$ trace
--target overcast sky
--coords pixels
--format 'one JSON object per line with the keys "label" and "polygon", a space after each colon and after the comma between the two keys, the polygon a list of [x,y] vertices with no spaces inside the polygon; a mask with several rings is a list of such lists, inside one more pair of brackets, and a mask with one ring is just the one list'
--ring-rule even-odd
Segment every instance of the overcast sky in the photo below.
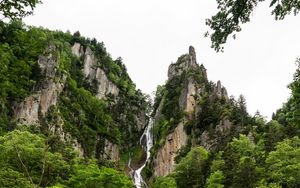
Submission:
{"label": "overcast sky", "polygon": [[203,37],[208,28],[205,24],[205,19],[216,13],[216,5],[215,0],[95,0],[43,0],[43,3],[36,8],[34,16],[26,17],[25,23],[32,25],[45,27],[51,29],[74,32],[79,30],[82,35],[104,42],[108,52],[115,58],[121,56],[128,69],[129,74],[140,90],[149,94],[155,90],[157,85],[163,85],[167,77],[167,70],[170,63],[175,62],[180,55],[188,52],[189,44],[196,48],[198,64],[203,64],[207,68],[208,78],[215,82],[219,80],[226,87],[229,94],[238,97],[239,94],[243,94],[247,101],[248,110],[252,115],[258,109],[264,116],[269,116],[285,102],[290,94],[287,85],[292,81],[295,70],[295,60],[300,54],[300,17],[289,16],[283,21],[275,21],[266,3],[258,5],[251,18],[252,22],[243,26],[243,30],[237,36],[237,40],[229,40],[225,47],[225,53],[216,53],[210,46],[210,40]]}

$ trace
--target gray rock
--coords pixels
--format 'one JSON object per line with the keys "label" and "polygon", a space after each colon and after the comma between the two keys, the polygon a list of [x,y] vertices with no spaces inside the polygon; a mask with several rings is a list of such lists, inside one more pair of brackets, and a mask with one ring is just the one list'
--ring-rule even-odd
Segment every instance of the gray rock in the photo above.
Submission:
{"label": "gray rock", "polygon": [[58,61],[57,57],[53,55],[55,51],[55,45],[49,45],[46,50],[47,56],[40,56],[38,60],[38,64],[41,70],[41,73],[45,78],[38,83],[37,86],[32,94],[24,99],[24,101],[18,104],[15,104],[13,108],[14,112],[16,118],[20,124],[39,125],[39,111],[44,116],[48,111],[50,107],[57,104],[58,97],[64,88],[64,84],[66,80],[66,76],[62,73],[58,73]]}
{"label": "gray rock", "polygon": [[116,96],[118,95],[119,91],[118,87],[110,81],[107,77],[106,73],[100,68],[99,67],[97,59],[94,54],[92,50],[88,47],[87,48],[85,54],[83,71],[84,75],[88,80],[91,85],[96,84],[97,91],[96,96],[100,99],[104,98],[108,95],[110,94]]}
{"label": "gray rock", "polygon": [[115,144],[106,139],[105,138],[104,152],[102,156],[101,155],[102,160],[110,160],[115,162],[119,161],[120,157],[119,153],[119,149],[118,145]]}
{"label": "gray rock", "polygon": [[97,68],[95,77],[97,84],[97,93],[96,95],[99,99],[104,98],[109,94],[116,96],[118,95],[119,91],[118,87],[109,80],[108,79],[105,73],[102,69],[98,68]]}
{"label": "gray rock", "polygon": [[218,81],[217,84],[214,89],[214,94],[217,98],[221,99],[224,98],[227,102],[229,99],[226,88],[222,86],[220,81]]}
{"label": "gray rock", "polygon": [[72,49],[71,49],[73,54],[78,57],[82,57],[80,56],[84,55],[84,51],[83,48],[80,43],[76,43],[76,41],[72,47]]}
{"label": "gray rock", "polygon": [[177,127],[175,128],[174,132],[167,135],[165,144],[160,148],[154,160],[154,176],[164,176],[170,173],[174,170],[175,166],[175,160],[174,160],[177,151],[187,144],[187,136],[184,130],[184,126],[183,123],[179,123]]}
{"label": "gray rock", "polygon": [[189,48],[189,54],[181,55],[183,56],[179,57],[176,63],[173,63],[169,66],[168,71],[168,78],[169,80],[173,78],[174,76],[178,76],[182,74],[185,70],[192,69],[194,69],[198,67],[198,65],[196,59],[196,54],[194,49],[191,45]]}

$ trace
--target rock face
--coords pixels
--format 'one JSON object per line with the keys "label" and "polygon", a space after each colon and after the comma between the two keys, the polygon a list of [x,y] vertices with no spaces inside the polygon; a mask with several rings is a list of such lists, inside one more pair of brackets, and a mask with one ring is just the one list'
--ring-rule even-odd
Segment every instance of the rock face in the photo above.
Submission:
{"label": "rock face", "polygon": [[[199,91],[196,86],[195,80],[189,77],[184,83],[181,92],[178,103],[180,108],[188,114],[176,127],[173,132],[169,134],[166,138],[165,143],[159,150],[154,160],[154,176],[164,176],[170,173],[175,168],[175,163],[174,159],[176,155],[176,152],[187,144],[187,136],[184,130],[184,126],[185,122],[193,117],[195,111],[196,101],[195,97],[198,95]],[[168,75],[168,79],[171,80],[175,76],[179,76],[185,71],[192,69],[196,69],[199,67],[196,62],[196,54],[194,48],[190,46],[189,50],[189,54],[184,55],[180,57],[176,63],[169,66]],[[162,100],[157,110],[154,119],[157,123],[161,117],[161,110],[164,100]]]}
{"label": "rock face", "polygon": [[[45,117],[51,106],[56,106],[58,101],[59,96],[63,90],[66,79],[66,75],[59,71],[59,62],[58,58],[54,55],[56,50],[55,45],[49,45],[45,52],[46,56],[41,55],[38,60],[38,64],[41,72],[42,78],[36,86],[33,93],[29,96],[24,99],[24,101],[14,106],[14,113],[17,120],[19,124],[34,125],[39,126],[41,117]],[[47,123],[48,129],[53,134],[58,135],[62,141],[70,141],[74,149],[77,150],[80,156],[84,156],[84,150],[80,143],[75,139],[72,138],[69,134],[64,132],[63,127],[64,121],[59,115],[58,118],[54,124],[50,122]]]}
{"label": "rock face", "polygon": [[[82,71],[86,79],[87,79],[91,86],[95,86],[96,88],[96,97],[100,99],[106,98],[108,95],[112,95],[115,97],[117,97],[119,93],[119,88],[108,79],[106,73],[100,68],[100,64],[93,51],[88,47],[87,46],[85,52],[83,47],[78,43],[74,43],[72,47],[72,54],[78,57],[84,57],[83,67]],[[104,149],[103,153],[100,157],[104,160],[119,161],[119,149],[118,145],[114,144],[108,140],[106,138],[105,141],[103,151]],[[79,149],[80,151],[80,146]]]}
{"label": "rock face", "polygon": [[178,76],[182,74],[185,70],[192,69],[194,69],[198,67],[196,60],[196,54],[194,48],[195,47],[190,46],[189,49],[189,54],[186,54],[182,56],[178,59],[176,63],[171,64],[168,69],[168,78],[169,80],[173,78],[174,76]]}
{"label": "rock face", "polygon": [[184,84],[184,87],[181,93],[179,100],[179,106],[187,113],[188,117],[188,119],[191,119],[193,115],[195,108],[196,103],[195,96],[196,96],[198,91],[197,92],[196,84],[194,80],[190,78],[191,79],[186,80]]}
{"label": "rock face", "polygon": [[[205,104],[209,105],[214,103],[217,104],[225,99],[225,103],[229,101],[226,89],[222,86],[219,80],[216,85],[208,81],[206,70],[203,65],[198,66],[196,59],[196,54],[194,48],[190,46],[189,53],[178,58],[177,62],[170,65],[168,71],[168,82],[176,78],[176,84],[181,83],[181,85],[175,88],[180,89],[180,94],[178,98],[178,107],[184,112],[184,116],[180,121],[173,131],[166,136],[165,143],[158,150],[156,154],[153,158],[153,164],[154,176],[163,176],[167,175],[173,171],[176,165],[174,159],[180,149],[187,145],[189,138],[192,146],[202,145],[206,149],[209,151],[215,150],[219,144],[223,141],[230,132],[233,124],[227,119],[223,117],[220,122],[213,125],[205,125],[198,122],[207,108],[201,105]],[[156,123],[160,121],[160,119],[164,117],[163,110],[165,101],[171,100],[163,97],[158,107],[154,116],[154,122]],[[187,122],[195,124],[195,129],[191,128],[189,137],[185,131],[185,126]],[[213,131],[209,130],[208,127],[213,127]],[[201,104],[199,103],[204,101],[207,101],[205,103]],[[173,92],[168,90],[167,92]]]}
{"label": "rock face", "polygon": [[80,58],[83,54],[84,56],[84,50],[80,43],[74,43],[74,46],[73,44],[71,51],[72,49],[72,53],[76,56]]}
{"label": "rock face", "polygon": [[200,144],[208,151],[214,151],[217,147],[219,143],[221,140],[222,136],[225,136],[229,134],[232,127],[232,123],[229,120],[225,119],[223,120],[221,120],[219,124],[216,127],[212,135],[206,129],[201,135],[200,140]]}
{"label": "rock face", "polygon": [[110,81],[104,71],[100,68],[99,67],[99,63],[92,50],[88,47],[86,49],[84,53],[83,47],[79,44],[75,43],[72,48],[72,52],[75,56],[79,57],[84,56],[84,65],[83,70],[82,70],[84,75],[90,83],[91,85],[95,84],[96,90],[97,90],[96,95],[99,99],[105,98],[106,96],[112,94],[110,95],[117,96],[119,92],[119,91],[118,87]]}
{"label": "rock face", "polygon": [[[57,105],[59,95],[63,91],[66,78],[66,74],[59,72],[59,61],[55,54],[56,47],[50,44],[45,51],[46,56],[40,56],[38,60],[38,64],[43,77],[39,83],[35,87],[33,94],[25,98],[23,102],[15,105],[13,109],[17,120],[20,124],[35,125],[40,125],[40,118],[45,117],[51,106]],[[106,76],[103,70],[97,67],[97,60],[90,48],[87,48],[85,53],[81,44],[75,43],[71,49],[74,55],[78,57],[85,55],[83,72],[86,78],[92,83],[95,79],[97,83],[97,98],[103,98],[109,94],[118,95],[119,90]],[[55,126],[48,123],[49,130],[55,134],[59,135],[62,140],[71,142],[74,149],[78,151],[80,156],[84,156],[84,149],[80,143],[75,139],[72,138],[69,134],[64,132],[63,127],[63,120],[59,117],[61,121],[57,122]],[[119,161],[119,149],[117,145],[105,140],[104,153],[103,157],[115,161]]]}
{"label": "rock face", "polygon": [[112,94],[113,96],[117,96],[119,92],[119,90],[117,86],[115,85],[110,81],[108,79],[105,73],[102,69],[98,68],[97,67],[95,78],[96,79],[98,88],[97,87],[97,92],[96,96],[101,99],[102,98],[103,98],[109,94]]}
{"label": "rock face", "polygon": [[224,98],[225,100],[229,100],[229,99],[226,88],[222,86],[220,81],[218,81],[217,84],[214,89],[214,95],[216,95],[219,99]]}
{"label": "rock face", "polygon": [[46,49],[47,56],[39,56],[38,64],[41,70],[41,74],[46,77],[39,82],[34,90],[33,94],[24,99],[24,101],[14,106],[14,112],[15,116],[19,123],[24,124],[31,124],[35,125],[39,124],[39,115],[45,116],[51,106],[56,105],[58,98],[64,87],[64,83],[67,77],[62,73],[58,73],[58,61],[57,57],[53,55],[55,50],[55,46],[51,45]]}
{"label": "rock face", "polygon": [[176,152],[181,148],[186,145],[187,140],[187,136],[184,130],[184,126],[183,123],[179,123],[179,125],[175,128],[174,132],[169,134],[166,139],[165,143],[158,153],[155,160],[154,161],[154,175],[157,176],[164,176],[168,174],[174,170],[175,164],[174,157],[176,156]]}
{"label": "rock face", "polygon": [[119,153],[119,149],[118,145],[115,144],[106,139],[105,138],[104,152],[102,156],[100,157],[105,160],[109,160],[115,162],[119,161],[120,158]]}

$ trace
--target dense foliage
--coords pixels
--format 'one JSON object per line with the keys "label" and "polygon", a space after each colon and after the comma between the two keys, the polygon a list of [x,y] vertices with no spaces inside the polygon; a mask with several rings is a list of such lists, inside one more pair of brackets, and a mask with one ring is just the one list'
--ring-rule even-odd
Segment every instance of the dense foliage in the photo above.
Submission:
{"label": "dense foliage", "polygon": [[47,44],[51,38],[47,30],[43,31],[37,28],[24,26],[21,22],[13,22],[10,24],[6,24],[0,21],[0,57],[1,59],[0,64],[1,68],[0,73],[0,121],[1,129],[10,129],[8,126],[12,123],[9,118],[12,114],[12,107],[14,102],[19,102],[27,96],[28,96],[30,92],[38,81],[39,77],[39,73],[37,63],[38,56],[42,54]]}
{"label": "dense foliage", "polygon": [[[121,58],[113,60],[106,50],[103,43],[99,43],[96,39],[88,39],[81,36],[79,32],[73,34],[26,26],[19,21],[8,23],[0,22],[0,166],[0,187],[133,187],[132,181],[125,175],[117,170],[123,169],[129,159],[129,152],[133,154],[133,162],[137,166],[145,156],[142,149],[135,146],[139,140],[143,127],[137,127],[139,115],[149,113],[149,104],[146,96],[136,89],[128,74]],[[291,188],[300,187],[300,141],[299,137],[300,123],[300,64],[298,59],[298,65],[293,82],[289,85],[292,95],[285,105],[274,114],[272,120],[268,122],[258,113],[252,117],[247,112],[246,101],[243,96],[227,98],[216,94],[216,84],[207,80],[204,66],[198,66],[194,69],[188,69],[168,80],[165,85],[158,87],[154,104],[154,113],[160,110],[160,118],[153,128],[154,146],[151,152],[153,156],[164,143],[168,134],[172,132],[180,122],[184,122],[184,127],[188,137],[188,144],[176,153],[176,166],[174,171],[166,177],[152,178],[151,187],[204,187],[211,188],[234,187],[239,188],[250,187],[271,188],[284,187]],[[64,83],[64,88],[60,95],[56,106],[52,106],[45,116],[39,114],[39,125],[20,125],[14,116],[14,107],[38,89],[45,79],[41,73],[38,63],[39,56],[46,54],[45,50],[50,44],[56,47],[55,55],[59,60],[56,81]],[[97,90],[95,83],[89,82],[82,73],[83,57],[72,56],[71,47],[75,42],[80,43],[84,50],[90,47],[98,61],[97,67],[103,70],[110,81],[119,88],[118,96],[108,96],[102,99],[95,97]],[[192,80],[201,89],[200,96],[194,96],[198,111],[194,114],[188,114],[180,105],[181,96],[188,80]],[[119,164],[102,157],[106,139],[119,147],[121,160]],[[85,158],[79,157],[78,151],[74,151],[73,138],[82,146]],[[211,141],[208,151],[201,146],[203,141],[201,136],[205,133]],[[151,163],[143,170],[147,177],[152,177]],[[219,128],[230,122],[230,132]],[[63,134],[70,136],[70,140],[61,139]],[[185,55],[179,58],[179,63],[185,59]],[[280,19],[280,6],[276,14]],[[282,12],[282,18],[286,15]],[[65,80],[60,79],[65,76]]]}
{"label": "dense foliage", "polygon": [[[121,58],[113,60],[105,48],[103,43],[99,43],[96,39],[90,39],[82,37],[79,32],[73,34],[27,26],[18,20],[10,23],[0,22],[0,122],[1,174],[0,187],[105,187],[132,187],[132,181],[126,176],[110,167],[123,171],[126,161],[111,161],[103,155],[106,140],[116,145],[120,150],[121,159],[134,149],[136,143],[143,130],[143,125],[138,129],[137,121],[147,121],[146,113],[149,109],[149,104],[146,100],[147,96],[136,90],[135,85],[131,80]],[[28,125],[23,129],[15,115],[15,107],[30,95],[38,93],[48,82],[38,63],[40,56],[50,56],[58,62],[53,80],[65,85],[58,98],[57,105],[50,107],[45,115],[38,111],[39,121],[37,125]],[[109,95],[102,99],[95,97],[97,87],[94,82],[89,82],[82,73],[84,57],[77,57],[72,54],[71,48],[75,42],[80,44],[84,51],[89,47],[94,54],[99,66],[105,73],[110,81],[118,87],[119,91],[118,97]],[[75,140],[80,144],[85,160],[78,158],[78,154],[73,149]],[[46,51],[52,45],[54,50],[50,52]],[[92,158],[96,158],[94,162],[87,162]]]}
{"label": "dense foliage", "polygon": [[154,182],[153,187],[157,187],[159,185],[172,184],[175,180],[176,184],[176,187],[199,187],[215,187],[219,188],[226,187],[235,187],[239,188],[250,187],[299,187],[299,175],[300,165],[299,152],[300,146],[298,137],[289,138],[277,143],[275,149],[269,153],[265,151],[264,145],[260,142],[256,144],[250,141],[248,137],[244,135],[240,135],[238,139],[236,138],[229,142],[225,150],[210,154],[202,148],[193,148],[178,164],[174,172],[163,178],[159,178]]}
{"label": "dense foliage", "polygon": [[36,133],[34,134],[26,130],[15,130],[1,137],[0,138],[0,147],[1,151],[0,158],[0,165],[1,169],[0,176],[0,187],[49,187],[55,185],[58,187],[110,187],[133,187],[132,183],[128,177],[113,169],[103,167],[99,168],[97,164],[93,161],[85,162],[80,158],[78,158],[76,152],[71,148],[66,147],[61,151],[57,150],[51,141],[51,137]]}

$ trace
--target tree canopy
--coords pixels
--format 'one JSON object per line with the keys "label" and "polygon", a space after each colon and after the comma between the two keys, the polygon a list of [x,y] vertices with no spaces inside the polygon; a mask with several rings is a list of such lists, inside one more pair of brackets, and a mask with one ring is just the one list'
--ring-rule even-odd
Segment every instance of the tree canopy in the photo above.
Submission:
{"label": "tree canopy", "polygon": [[[250,16],[256,6],[260,3],[266,0],[217,0],[217,7],[218,11],[215,15],[210,18],[206,20],[206,25],[208,25],[213,32],[208,32],[204,35],[211,38],[212,43],[211,47],[215,49],[218,52],[224,50],[223,44],[225,44],[229,36],[236,37],[236,33],[241,31],[241,25],[250,21]],[[271,14],[274,15],[276,20],[282,20],[288,15],[292,13],[296,16],[299,12],[300,8],[300,4],[299,0],[269,0],[269,7],[272,8]]]}

